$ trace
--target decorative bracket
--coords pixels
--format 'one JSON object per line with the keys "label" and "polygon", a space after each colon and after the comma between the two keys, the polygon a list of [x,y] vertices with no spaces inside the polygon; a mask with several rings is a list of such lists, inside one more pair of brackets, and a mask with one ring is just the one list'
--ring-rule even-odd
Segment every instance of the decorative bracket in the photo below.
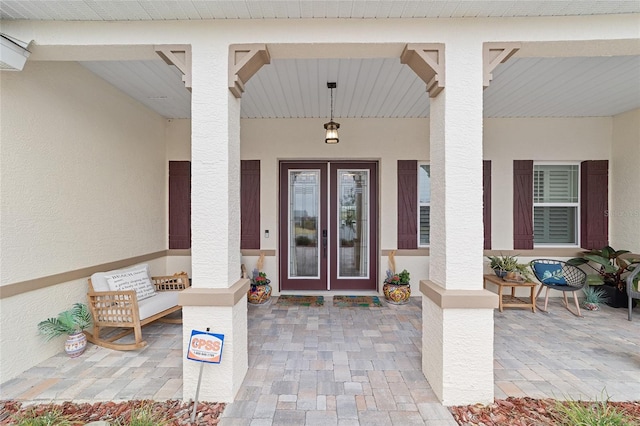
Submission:
{"label": "decorative bracket", "polygon": [[229,46],[229,89],[237,99],[241,97],[244,90],[244,86],[251,77],[264,65],[270,63],[270,56],[266,44],[235,44]]}
{"label": "decorative bracket", "polygon": [[192,86],[191,61],[191,49],[190,45],[155,45],[154,49],[159,56],[169,65],[174,65],[181,71],[183,75],[182,79],[187,89],[191,92]]}
{"label": "decorative bracket", "polygon": [[400,57],[401,63],[406,64],[426,83],[426,89],[430,97],[435,97],[444,89],[445,83],[445,72],[444,49],[445,45],[441,43],[436,43],[432,44],[407,44],[404,49]]}
{"label": "decorative bracket", "polygon": [[492,71],[496,68],[498,64],[506,62],[508,59],[520,49],[521,45],[520,43],[504,43],[490,42],[483,44],[483,88],[487,88],[493,78]]}

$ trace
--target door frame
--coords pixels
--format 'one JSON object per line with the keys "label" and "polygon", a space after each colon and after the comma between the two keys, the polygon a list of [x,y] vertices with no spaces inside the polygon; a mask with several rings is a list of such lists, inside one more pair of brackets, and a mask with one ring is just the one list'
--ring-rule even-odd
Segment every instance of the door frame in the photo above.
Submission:
{"label": "door frame", "polygon": [[[380,262],[379,241],[380,236],[379,209],[380,184],[379,179],[379,160],[340,159],[300,160],[291,159],[278,161],[278,226],[278,264],[279,292],[314,291],[336,292],[341,291],[379,291],[379,266]],[[293,169],[316,168],[323,168],[329,178],[321,181],[321,190],[328,194],[337,192],[337,183],[332,177],[332,171],[337,170],[336,165],[339,169],[345,166],[356,169],[366,167],[370,170],[370,183],[371,187],[369,195],[370,233],[368,252],[370,260],[369,269],[369,280],[343,279],[338,281],[348,281],[356,285],[349,287],[336,283],[337,276],[333,277],[330,271],[337,275],[337,261],[338,246],[336,213],[330,214],[337,210],[337,197],[327,195],[326,210],[321,217],[321,222],[318,232],[321,239],[322,229],[327,229],[329,234],[328,249],[329,256],[327,265],[322,267],[320,273],[320,280],[314,279],[320,286],[307,282],[309,286],[303,290],[283,289],[282,285],[288,274],[289,227],[288,218],[289,211],[288,200],[283,198],[289,192],[289,170]],[[300,283],[304,284],[304,279],[300,279]],[[321,244],[318,249],[323,250]]]}

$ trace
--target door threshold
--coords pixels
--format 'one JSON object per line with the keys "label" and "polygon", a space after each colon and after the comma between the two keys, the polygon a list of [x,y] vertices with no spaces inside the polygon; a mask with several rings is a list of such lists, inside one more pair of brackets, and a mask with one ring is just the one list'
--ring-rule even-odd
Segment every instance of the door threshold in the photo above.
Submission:
{"label": "door threshold", "polygon": [[274,296],[287,295],[298,295],[323,296],[326,298],[330,298],[337,295],[344,296],[351,296],[355,295],[360,296],[381,296],[381,293],[373,290],[339,290],[329,291],[315,290],[303,291],[297,290],[295,291],[291,290],[286,291],[282,291],[277,295],[274,294]]}

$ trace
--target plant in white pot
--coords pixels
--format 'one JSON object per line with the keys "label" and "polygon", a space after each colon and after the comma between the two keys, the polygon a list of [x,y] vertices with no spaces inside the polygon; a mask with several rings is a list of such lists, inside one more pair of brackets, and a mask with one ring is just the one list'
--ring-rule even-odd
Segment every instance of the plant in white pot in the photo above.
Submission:
{"label": "plant in white pot", "polygon": [[87,305],[80,303],[75,303],[71,309],[62,312],[58,314],[57,318],[49,318],[39,323],[38,328],[39,332],[44,336],[47,341],[62,335],[67,335],[68,337],[65,343],[65,350],[68,355],[73,358],[81,355],[85,351],[87,340],[83,331],[91,325],[92,321],[91,313]]}

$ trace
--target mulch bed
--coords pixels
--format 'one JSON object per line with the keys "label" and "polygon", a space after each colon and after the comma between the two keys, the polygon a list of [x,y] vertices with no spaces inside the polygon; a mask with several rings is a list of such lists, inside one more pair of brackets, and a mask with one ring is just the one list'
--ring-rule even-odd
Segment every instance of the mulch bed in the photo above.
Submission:
{"label": "mulch bed", "polygon": [[60,404],[27,405],[23,407],[21,402],[6,400],[0,402],[0,425],[16,425],[15,415],[23,416],[35,409],[37,414],[43,414],[54,409],[61,410],[62,414],[69,416],[74,425],[83,425],[90,422],[105,421],[115,424],[128,424],[132,409],[151,408],[153,413],[157,413],[160,419],[165,419],[170,426],[188,425],[193,426],[200,426],[217,425],[219,416],[223,411],[226,404],[199,402],[196,414],[195,423],[190,422],[193,406],[192,402],[184,402],[176,400],[168,400],[164,402],[139,400],[116,403],[112,402],[80,403],[65,402]]}
{"label": "mulch bed", "polygon": [[[9,400],[0,402],[0,426],[16,424],[13,416],[17,414],[22,415],[34,409],[38,413],[45,413],[55,408],[72,417],[74,424],[81,425],[94,421],[106,421],[116,423],[127,424],[132,410],[151,406],[154,413],[160,414],[172,426],[188,425],[193,426],[217,425],[225,406],[221,403],[199,403],[195,423],[190,423],[193,403],[186,403],[176,400],[169,400],[164,402],[152,401],[142,401],[82,403],[67,402],[55,405],[45,404],[24,406],[19,402]],[[552,399],[508,398],[504,400],[496,400],[494,404],[486,406],[481,405],[459,406],[449,408],[458,424],[462,426],[559,426],[558,422],[554,416],[554,408],[556,401]],[[617,408],[628,415],[631,422],[628,426],[640,426],[640,402],[608,402],[608,404]]]}
{"label": "mulch bed", "polygon": [[[560,425],[555,415],[556,400],[550,399],[516,398],[510,397],[505,400],[495,400],[494,404],[449,407],[456,421],[462,426],[478,425],[491,426],[501,426],[505,425],[514,426],[556,426]],[[635,426],[640,425],[640,402],[609,402],[607,406],[613,406],[627,415],[632,423],[627,423],[628,426]],[[584,404],[593,404],[593,402],[584,402]]]}

